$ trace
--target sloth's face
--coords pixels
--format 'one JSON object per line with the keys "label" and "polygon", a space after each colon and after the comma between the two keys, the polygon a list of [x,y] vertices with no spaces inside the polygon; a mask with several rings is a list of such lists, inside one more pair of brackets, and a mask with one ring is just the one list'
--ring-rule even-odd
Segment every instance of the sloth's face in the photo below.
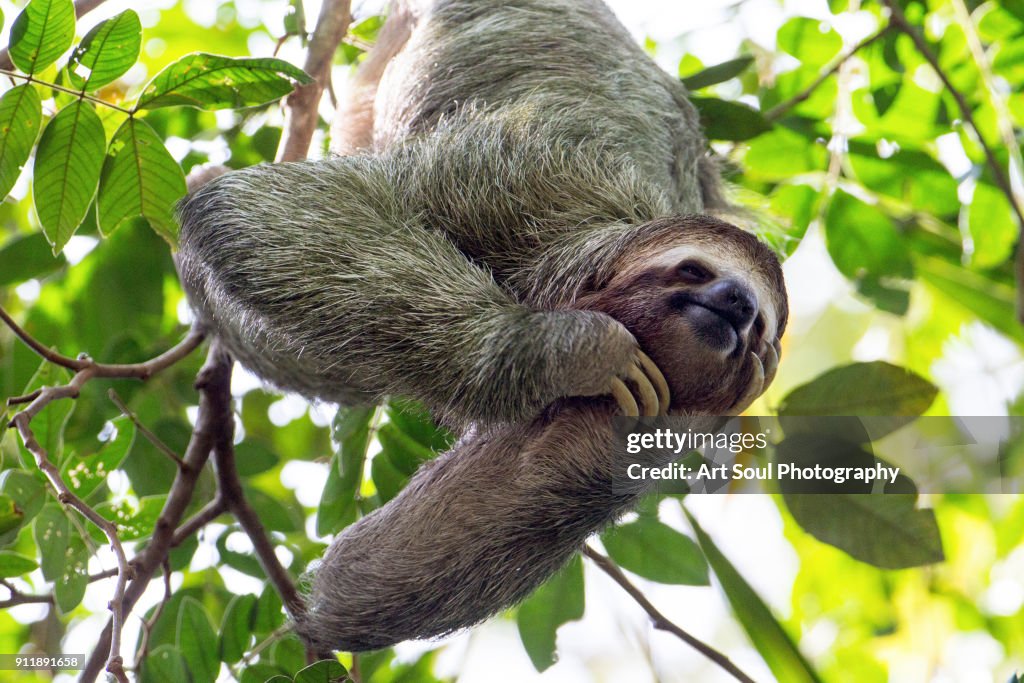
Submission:
{"label": "sloth's face", "polygon": [[691,228],[674,244],[649,251],[641,258],[631,257],[628,265],[591,299],[592,307],[607,312],[625,325],[637,338],[642,349],[656,362],[667,378],[672,394],[672,413],[737,414],[763,392],[773,378],[778,360],[778,343],[789,311],[779,262],[766,246],[736,227],[718,222],[711,236]]}

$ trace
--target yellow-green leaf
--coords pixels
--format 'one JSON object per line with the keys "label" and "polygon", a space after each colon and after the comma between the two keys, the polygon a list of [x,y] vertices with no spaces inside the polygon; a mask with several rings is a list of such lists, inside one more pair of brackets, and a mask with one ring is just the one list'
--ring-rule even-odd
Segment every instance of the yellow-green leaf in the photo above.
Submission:
{"label": "yellow-green leaf", "polygon": [[32,0],[15,20],[11,30],[9,54],[14,65],[23,72],[31,74],[43,69],[51,64],[71,46],[75,30],[75,12],[72,0]]}
{"label": "yellow-green leaf", "polygon": [[140,215],[146,218],[154,230],[173,245],[177,237],[177,223],[173,216],[173,206],[186,192],[185,178],[180,167],[166,149],[162,141],[149,125],[134,118],[128,118],[113,136],[103,165],[97,202],[97,222],[102,233],[108,235],[126,220]]}
{"label": "yellow-green leaf", "polygon": [[192,106],[204,109],[242,108],[272,102],[290,93],[295,82],[303,84],[311,82],[311,78],[301,70],[285,61],[273,58],[235,58],[202,53],[194,53],[181,58],[158,73],[145,88],[136,105],[136,109],[151,109],[169,106]]}
{"label": "yellow-green leaf", "polygon": [[103,161],[105,137],[101,120],[89,103],[77,101],[62,109],[47,125],[40,140],[36,155],[33,199],[40,221],[55,254],[60,251],[81,224],[95,193]]}
{"label": "yellow-green leaf", "polygon": [[129,9],[95,26],[85,37],[72,53],[68,65],[69,80],[75,88],[87,91],[94,91],[123,75],[135,62],[139,55],[141,43],[141,23],[135,11]]}
{"label": "yellow-green leaf", "polygon": [[0,197],[7,195],[19,177],[21,168],[28,159],[40,128],[42,113],[40,100],[33,86],[25,84],[9,89],[0,100]]}

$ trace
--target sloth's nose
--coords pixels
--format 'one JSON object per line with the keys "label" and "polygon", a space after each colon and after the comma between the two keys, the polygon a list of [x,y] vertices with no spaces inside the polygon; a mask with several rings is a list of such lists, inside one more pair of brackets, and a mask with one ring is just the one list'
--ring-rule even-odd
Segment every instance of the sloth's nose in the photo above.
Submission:
{"label": "sloth's nose", "polygon": [[727,278],[723,278],[713,283],[704,290],[704,304],[726,319],[738,330],[743,331],[751,324],[755,317],[758,309],[756,297],[751,289],[740,281]]}

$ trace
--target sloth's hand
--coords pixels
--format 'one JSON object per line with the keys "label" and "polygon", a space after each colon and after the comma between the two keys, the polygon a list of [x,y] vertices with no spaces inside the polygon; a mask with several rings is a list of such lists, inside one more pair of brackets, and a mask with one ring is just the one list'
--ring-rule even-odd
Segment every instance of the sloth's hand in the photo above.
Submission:
{"label": "sloth's hand", "polygon": [[609,392],[615,399],[624,415],[629,417],[666,415],[670,404],[670,394],[668,384],[659,368],[645,353],[636,348],[632,361],[623,375],[613,377],[610,383]]}
{"label": "sloth's hand", "polygon": [[732,411],[737,414],[747,407],[766,390],[774,378],[778,367],[780,347],[778,340],[771,343],[765,343],[764,348],[760,353],[750,352],[747,360],[753,365],[753,375],[746,389],[737,401]]}

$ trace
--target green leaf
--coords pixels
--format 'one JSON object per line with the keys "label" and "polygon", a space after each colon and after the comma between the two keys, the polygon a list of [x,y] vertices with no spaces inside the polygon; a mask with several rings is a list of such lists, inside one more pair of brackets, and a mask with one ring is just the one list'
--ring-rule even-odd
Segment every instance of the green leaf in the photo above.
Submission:
{"label": "green leaf", "polygon": [[[137,502],[122,500],[116,503],[110,502],[101,503],[95,506],[95,510],[103,517],[116,525],[118,534],[122,541],[138,540],[147,538],[153,533],[156,522],[166,502],[167,494],[141,497]],[[96,539],[101,542],[107,538],[94,525],[91,529]]]}
{"label": "green leaf", "polygon": [[200,602],[191,597],[185,597],[179,609],[176,640],[178,648],[187,665],[193,681],[216,681],[219,670],[218,639],[205,610]]}
{"label": "green leaf", "polygon": [[454,441],[454,435],[448,430],[436,423],[428,410],[421,404],[411,400],[402,398],[389,398],[386,408],[386,412],[389,422],[393,424],[402,432],[433,451],[441,452],[448,449]]}
{"label": "green leaf", "polygon": [[825,147],[789,129],[780,126],[751,141],[744,161],[748,174],[759,179],[788,181],[802,173],[824,170],[828,162],[828,157]]}
{"label": "green leaf", "polygon": [[[32,430],[36,440],[52,461],[60,463],[63,455],[64,431],[71,414],[75,407],[75,402],[68,400],[57,400],[48,404],[32,419]],[[55,386],[67,384],[71,378],[67,370],[44,360],[21,393],[28,394],[35,390],[48,386]],[[21,444],[20,449],[26,468],[34,471],[38,471],[34,456]]]}
{"label": "green leaf", "polygon": [[826,234],[829,251],[837,267],[843,274],[852,279],[864,277],[866,273],[879,274],[908,275],[911,271],[904,244],[891,220],[879,208],[867,204],[840,189],[833,198],[827,215]]}
{"label": "green leaf", "polygon": [[337,660],[320,660],[300,670],[294,677],[294,683],[332,683],[341,679],[349,673]]}
{"label": "green leaf", "polygon": [[24,512],[19,508],[14,499],[6,495],[0,494],[0,534],[6,534],[6,532],[16,529],[21,525],[24,519]]}
{"label": "green leaf", "polygon": [[42,114],[40,98],[31,84],[23,84],[10,89],[0,99],[0,197],[5,197],[17,181],[22,167],[27,161],[34,145],[41,125]]}
{"label": "green leaf", "polygon": [[881,361],[856,363],[829,370],[808,383],[795,388],[784,398],[778,410],[780,416],[843,415],[916,416],[926,411],[937,396],[938,389],[928,381],[906,369]]}
{"label": "green leaf", "polygon": [[577,554],[565,567],[537,589],[534,594],[521,604],[517,613],[517,625],[523,645],[537,671],[544,671],[555,662],[557,628],[567,622],[580,619],[584,612],[584,583],[582,562]]}
{"label": "green leaf", "polygon": [[351,35],[366,43],[372,44],[376,41],[380,30],[384,22],[382,15],[372,15],[350,28]]}
{"label": "green leaf", "polygon": [[823,23],[819,20],[801,17],[796,17],[786,22],[779,30],[777,34],[777,41],[779,48],[798,59],[805,64],[817,66],[822,66],[837,56],[842,46],[842,40],[838,34],[830,28],[823,30]]}
{"label": "green leaf", "polygon": [[376,414],[376,407],[340,408],[332,424],[332,438],[338,445],[331,459],[325,485],[317,511],[317,534],[322,535],[334,533],[357,519],[357,499],[363,476],[371,425]]}
{"label": "green leaf", "polygon": [[706,137],[713,140],[725,140],[740,141],[753,138],[772,129],[772,125],[765,119],[761,112],[743,103],[712,98],[691,97],[690,99],[699,112],[701,125]]}
{"label": "green leaf", "polygon": [[825,229],[827,248],[837,268],[846,276],[857,283],[862,294],[871,297],[882,309],[899,314],[905,313],[909,300],[907,287],[899,287],[899,282],[913,276],[913,268],[904,241],[890,218],[876,206],[869,205],[839,189],[833,197],[827,214]]}
{"label": "green leaf", "polygon": [[378,440],[382,448],[382,452],[404,475],[412,476],[420,465],[432,459],[436,455],[433,451],[403,432],[394,424],[389,422],[380,427],[377,433]]}
{"label": "green leaf", "polygon": [[90,553],[80,535],[74,533],[70,539],[66,550],[63,571],[54,584],[54,592],[55,602],[61,614],[68,614],[82,601],[88,584],[88,564]]}
{"label": "green leaf", "polygon": [[978,183],[975,188],[968,212],[969,219],[968,223],[974,249],[971,259],[972,266],[983,268],[996,266],[1004,262],[1011,256],[1019,231],[1010,203],[1002,192],[993,186],[983,183]]}
{"label": "green leaf", "polygon": [[175,647],[169,644],[163,644],[152,650],[144,662],[144,682],[149,683],[183,683],[194,679],[190,679],[188,670],[181,654]]}
{"label": "green leaf", "polygon": [[829,495],[795,494],[784,494],[784,499],[790,512],[803,529],[819,540],[842,550],[854,558],[884,569],[899,569],[941,562],[944,558],[940,533],[933,511],[929,509],[915,509],[916,494],[887,494],[876,495],[838,493]]}
{"label": "green leaf", "polygon": [[915,267],[924,281],[938,290],[945,298],[945,305],[960,305],[1007,336],[1024,344],[1024,332],[1015,315],[1015,293],[1012,287],[938,258],[917,257]]}
{"label": "green leaf", "polygon": [[703,530],[689,512],[684,509],[698,542],[714,572],[735,614],[752,642],[778,680],[790,683],[820,683],[820,678],[797,648],[792,638],[753,589]]}
{"label": "green leaf", "polygon": [[256,596],[251,594],[234,596],[225,611],[220,630],[220,643],[219,652],[221,661],[231,664],[239,661],[247,650],[252,636],[251,623],[257,601]]}
{"label": "green leaf", "polygon": [[273,586],[268,584],[258,598],[252,620],[252,632],[257,636],[267,636],[284,623],[285,617],[281,600]]}
{"label": "green leaf", "polygon": [[131,68],[139,56],[141,44],[141,23],[135,11],[129,9],[100,23],[91,30],[71,54],[67,68],[70,82],[74,88],[86,91],[94,91],[117,79]]}
{"label": "green leaf", "polygon": [[63,509],[58,504],[49,504],[44,506],[42,510],[35,519],[33,526],[33,534],[36,544],[40,551],[42,575],[48,581],[56,581],[64,573],[64,565],[70,541],[70,524]]}
{"label": "green leaf", "polygon": [[615,527],[602,535],[601,540],[611,558],[622,567],[642,577],[662,583],[688,585],[709,585],[707,563],[698,546],[692,539],[651,517],[642,517],[636,521]]}
{"label": "green leaf", "polygon": [[230,550],[227,546],[227,541],[232,534],[238,531],[234,528],[229,528],[219,535],[215,544],[220,559],[223,564],[241,572],[260,579],[265,578],[265,573],[254,554]]}
{"label": "green leaf", "polygon": [[292,495],[272,497],[261,489],[251,486],[245,486],[245,495],[257,512],[260,520],[268,530],[288,533],[302,530],[303,518],[300,508]]}
{"label": "green leaf", "polygon": [[127,456],[134,442],[136,431],[135,425],[126,417],[122,416],[111,421],[116,429],[115,433],[95,455],[84,457],[70,457],[66,459],[61,468],[62,477],[74,493],[84,500],[104,481],[109,474],[119,467]]}
{"label": "green leaf", "polygon": [[11,551],[0,550],[0,578],[9,578],[21,576],[35,570],[38,566],[37,562],[33,559],[16,553]]}
{"label": "green leaf", "polygon": [[259,105],[274,101],[293,91],[294,82],[305,84],[313,81],[305,72],[282,60],[271,58],[234,58],[202,53],[195,53],[186,56],[166,67],[153,78],[140,95],[136,109],[152,109],[169,106],[192,106],[204,109],[240,108]]}
{"label": "green leaf", "polygon": [[14,21],[11,31],[9,54],[14,65],[23,72],[31,74],[41,70],[50,65],[71,46],[75,31],[75,12],[72,0],[32,0]]}
{"label": "green leaf", "polygon": [[103,166],[97,200],[97,221],[102,234],[109,235],[125,220],[141,215],[147,219],[153,229],[172,245],[176,243],[178,226],[173,214],[174,205],[186,192],[185,177],[180,167],[167,150],[162,141],[149,125],[134,118],[129,118],[122,124],[111,140]]}
{"label": "green leaf", "polygon": [[248,439],[236,445],[236,457],[238,473],[244,477],[252,476],[270,470],[280,461],[276,453],[261,442],[252,439]]}
{"label": "green leaf", "polygon": [[37,149],[34,170],[33,199],[40,221],[55,254],[60,251],[77,229],[84,217],[95,193],[103,161],[105,138],[102,122],[90,104],[83,101],[76,101],[63,109],[49,122],[44,130]]}
{"label": "green leaf", "polygon": [[[9,469],[0,474],[0,493],[13,501],[16,507],[14,514],[20,514],[20,523],[25,524],[33,520],[42,510],[47,497],[43,482],[25,471],[14,469]],[[5,507],[4,511],[10,520],[11,511]]]}
{"label": "green leaf", "polygon": [[682,83],[688,90],[693,91],[708,87],[731,79],[738,76],[754,62],[754,57],[750,55],[745,55],[704,69],[697,73],[681,79]]}
{"label": "green leaf", "polygon": [[0,286],[5,286],[40,277],[63,267],[67,262],[63,254],[53,255],[45,236],[40,231],[27,235],[19,235],[5,243],[0,249]]}

